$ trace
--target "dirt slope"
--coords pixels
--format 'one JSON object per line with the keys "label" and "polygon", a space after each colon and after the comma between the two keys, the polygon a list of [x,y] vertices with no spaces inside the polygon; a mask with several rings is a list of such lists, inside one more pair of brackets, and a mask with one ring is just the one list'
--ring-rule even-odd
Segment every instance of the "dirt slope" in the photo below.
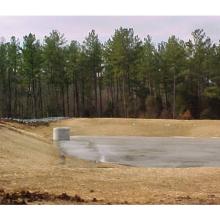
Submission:
{"label": "dirt slope", "polygon": [[[220,204],[220,168],[189,168],[165,169],[137,168],[96,163],[85,161],[74,158],[68,158],[64,161],[60,158],[56,147],[37,138],[22,134],[8,129],[0,125],[0,201],[15,201],[9,198],[22,198],[25,203],[54,204],[119,204],[129,203],[130,204]],[[210,130],[216,128],[220,123],[217,121],[203,121],[199,122],[195,121],[174,121],[166,120],[161,124],[161,120],[136,120],[132,119],[126,120],[120,119],[71,119],[50,124],[50,126],[42,126],[35,128],[13,124],[13,126],[27,130],[43,136],[49,140],[51,137],[51,131],[54,126],[71,126],[73,134],[90,135],[96,134],[106,135],[109,129],[109,135],[141,135],[145,134],[154,136],[163,130],[166,135],[171,134],[172,130],[178,137],[182,128],[183,134],[189,134],[193,136],[199,129],[204,130],[208,122],[209,135],[213,135]],[[164,130],[165,126],[171,128]],[[218,136],[220,131],[215,131]],[[193,122],[197,125],[192,127]],[[208,131],[204,131],[207,136]],[[77,200],[78,197],[83,200]]]}
{"label": "dirt slope", "polygon": [[10,125],[18,127],[38,134],[47,138],[48,140],[51,139],[52,131],[53,127],[65,126],[69,126],[71,129],[71,135],[110,135],[117,136],[121,135],[138,136],[180,136],[203,137],[220,137],[220,121],[216,120],[179,120],[147,119],[140,119],[104,118],[95,118],[91,119],[85,118],[76,118],[74,119],[68,119],[50,123],[48,126],[29,127],[14,123],[9,123]]}

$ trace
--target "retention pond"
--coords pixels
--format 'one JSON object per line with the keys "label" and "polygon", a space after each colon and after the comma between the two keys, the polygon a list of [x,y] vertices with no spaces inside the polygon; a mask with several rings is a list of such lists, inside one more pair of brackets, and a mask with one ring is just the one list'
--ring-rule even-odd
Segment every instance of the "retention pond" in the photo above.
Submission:
{"label": "retention pond", "polygon": [[132,137],[123,136],[119,137],[105,136],[73,136],[70,141],[64,141],[60,142],[60,147],[62,152],[67,155],[77,157],[82,159],[105,162],[115,163],[133,166],[150,167],[220,167],[220,138],[202,138],[168,137]]}

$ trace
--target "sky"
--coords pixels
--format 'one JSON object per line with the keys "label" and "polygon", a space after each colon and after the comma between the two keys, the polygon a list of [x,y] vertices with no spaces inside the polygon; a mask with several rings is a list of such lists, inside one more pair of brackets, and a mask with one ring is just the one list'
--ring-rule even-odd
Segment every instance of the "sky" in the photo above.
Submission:
{"label": "sky", "polygon": [[191,34],[195,29],[200,28],[204,29],[205,33],[211,38],[213,42],[218,42],[220,39],[220,16],[0,16],[0,37],[4,37],[8,41],[13,34],[22,41],[23,37],[29,33],[34,33],[38,39],[43,40],[45,35],[49,35],[52,30],[57,30],[65,35],[65,37],[68,41],[75,40],[82,42],[91,30],[94,29],[98,35],[100,40],[104,42],[110,38],[114,34],[114,30],[120,27],[129,28],[133,28],[135,34],[139,36],[142,39],[149,34],[152,38],[153,42],[158,43],[162,41],[167,41],[169,36],[174,35],[181,39],[186,41],[191,38]]}

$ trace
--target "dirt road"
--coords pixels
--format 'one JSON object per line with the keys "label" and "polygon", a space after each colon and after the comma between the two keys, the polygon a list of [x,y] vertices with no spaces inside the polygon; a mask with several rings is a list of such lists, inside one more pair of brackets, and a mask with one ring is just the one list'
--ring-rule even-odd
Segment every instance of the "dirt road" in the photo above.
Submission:
{"label": "dirt road", "polygon": [[[138,168],[85,161],[74,158],[66,158],[65,161],[60,157],[56,147],[49,143],[51,130],[53,126],[70,124],[74,129],[77,123],[80,127],[73,130],[78,134],[83,127],[87,124],[85,131],[81,134],[89,133],[89,128],[93,128],[91,123],[97,124],[97,120],[83,119],[82,121],[78,120],[66,120],[62,122],[53,123],[48,126],[36,127],[38,128],[22,126],[15,124],[12,125],[41,136],[48,139],[46,141],[10,130],[0,125],[0,201],[5,204],[7,203],[48,204],[132,204],[220,204],[220,168]],[[104,129],[101,133],[105,133],[107,128],[111,126],[106,123],[98,120],[102,126],[105,124]],[[114,119],[109,123],[114,125]],[[90,136],[95,130],[91,129]],[[136,127],[137,131],[144,132]]]}

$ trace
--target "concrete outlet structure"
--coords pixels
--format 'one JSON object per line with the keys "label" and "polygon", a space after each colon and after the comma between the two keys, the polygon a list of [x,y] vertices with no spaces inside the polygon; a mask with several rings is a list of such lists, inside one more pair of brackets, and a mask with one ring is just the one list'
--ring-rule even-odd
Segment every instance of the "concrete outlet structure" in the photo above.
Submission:
{"label": "concrete outlet structure", "polygon": [[56,127],[58,128],[53,128],[53,141],[66,141],[70,140],[70,128],[68,127]]}

